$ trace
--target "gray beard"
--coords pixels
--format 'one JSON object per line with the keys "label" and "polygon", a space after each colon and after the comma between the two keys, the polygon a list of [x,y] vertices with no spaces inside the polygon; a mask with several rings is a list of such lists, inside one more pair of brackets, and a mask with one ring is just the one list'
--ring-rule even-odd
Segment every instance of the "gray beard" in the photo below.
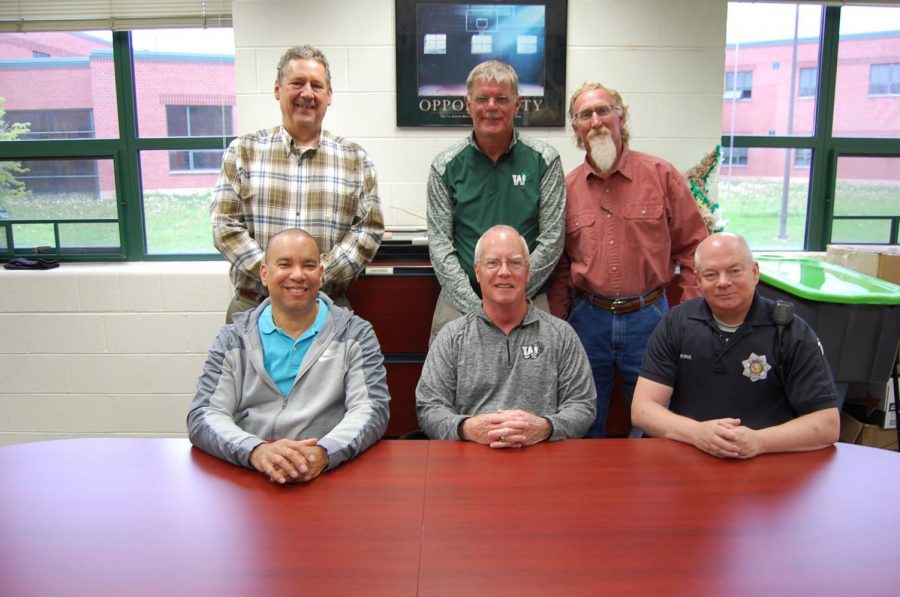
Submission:
{"label": "gray beard", "polygon": [[590,155],[591,159],[600,172],[605,174],[611,170],[615,163],[617,158],[617,150],[614,142],[609,133],[592,136],[589,140],[590,150]]}

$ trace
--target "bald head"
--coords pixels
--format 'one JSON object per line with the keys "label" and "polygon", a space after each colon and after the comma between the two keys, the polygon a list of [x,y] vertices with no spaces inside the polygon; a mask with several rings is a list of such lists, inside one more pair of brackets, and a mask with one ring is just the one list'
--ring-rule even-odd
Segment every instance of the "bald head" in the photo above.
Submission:
{"label": "bald head", "polygon": [[746,317],[752,305],[759,276],[758,264],[754,260],[749,245],[743,237],[732,233],[720,233],[712,235],[700,243],[695,254],[695,265],[701,293],[709,306],[714,316],[721,322],[728,325],[740,325]]}
{"label": "bald head", "polygon": [[521,247],[521,254],[525,261],[530,264],[529,253],[526,241],[515,228],[507,225],[495,225],[484,232],[477,242],[474,253],[474,259],[476,263],[481,260],[483,247],[486,243],[495,238],[506,237],[517,238]]}
{"label": "bald head", "polygon": [[702,268],[704,255],[708,255],[712,252],[719,253],[725,251],[730,252],[737,256],[744,264],[748,266],[754,262],[752,251],[745,238],[738,234],[727,232],[722,232],[711,235],[702,241],[698,246],[694,256],[695,266],[695,271],[699,272]]}
{"label": "bald head", "polygon": [[265,251],[264,259],[266,263],[270,263],[271,254],[273,245],[277,245],[276,241],[280,239],[309,239],[316,247],[316,252],[318,255],[318,246],[315,239],[311,235],[301,228],[289,228],[282,230],[270,238]]}

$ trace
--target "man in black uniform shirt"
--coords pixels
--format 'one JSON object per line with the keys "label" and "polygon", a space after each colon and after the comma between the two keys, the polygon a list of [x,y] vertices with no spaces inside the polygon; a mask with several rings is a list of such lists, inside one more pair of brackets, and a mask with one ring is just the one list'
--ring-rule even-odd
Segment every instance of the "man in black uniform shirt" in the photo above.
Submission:
{"label": "man in black uniform shirt", "polygon": [[835,385],[818,339],[808,324],[796,315],[755,292],[760,270],[745,239],[735,234],[723,233],[708,237],[697,247],[695,262],[702,296],[674,308],[654,330],[645,355],[635,391],[632,409],[632,423],[650,435],[682,441],[717,457],[748,458],[767,452],[815,450],[834,444],[840,432]]}

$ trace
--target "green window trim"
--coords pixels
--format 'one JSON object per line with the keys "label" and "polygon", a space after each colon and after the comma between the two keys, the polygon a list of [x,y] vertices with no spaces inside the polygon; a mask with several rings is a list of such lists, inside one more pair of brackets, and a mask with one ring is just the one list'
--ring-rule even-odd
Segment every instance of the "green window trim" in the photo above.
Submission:
{"label": "green window trim", "polygon": [[[834,201],[837,178],[837,162],[840,157],[900,157],[900,145],[896,138],[866,138],[836,137],[832,135],[837,74],[840,21],[840,7],[829,7],[825,6],[820,49],[817,89],[818,98],[813,127],[815,134],[805,137],[722,135],[721,142],[723,147],[770,148],[808,148],[814,150],[812,155],[804,251],[824,251],[831,240],[833,220],[838,219],[855,219],[855,216],[834,216]],[[891,244],[898,244],[896,217],[891,229]]]}
{"label": "green window trim", "polygon": [[0,160],[18,161],[32,159],[73,158],[112,160],[115,179],[115,191],[117,199],[117,219],[72,220],[63,217],[38,221],[6,219],[0,220],[0,259],[31,253],[31,248],[16,248],[10,243],[12,226],[16,224],[46,224],[53,227],[56,244],[60,245],[59,228],[61,224],[106,222],[118,224],[121,247],[112,252],[103,250],[70,252],[63,249],[60,257],[66,261],[142,261],[219,260],[223,258],[217,253],[189,254],[148,254],[143,221],[142,192],[139,157],[142,150],[224,150],[234,137],[142,138],[137,137],[137,115],[131,34],[126,31],[113,32],[113,58],[117,95],[119,138],[67,139],[8,141],[0,142]]}

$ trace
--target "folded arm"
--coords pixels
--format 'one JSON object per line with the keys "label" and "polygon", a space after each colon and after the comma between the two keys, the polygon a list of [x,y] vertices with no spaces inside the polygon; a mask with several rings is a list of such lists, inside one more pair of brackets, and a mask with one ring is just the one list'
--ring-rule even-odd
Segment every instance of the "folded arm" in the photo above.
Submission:
{"label": "folded arm", "polygon": [[653,437],[662,437],[690,444],[705,452],[718,457],[749,458],[768,452],[805,451],[820,449],[832,444],[837,440],[839,432],[839,416],[836,408],[830,408],[803,415],[779,425],[757,430],[741,425],[740,419],[728,418],[699,421],[671,412],[667,406],[674,390],[670,387],[640,376],[635,389],[632,407],[632,423]]}

